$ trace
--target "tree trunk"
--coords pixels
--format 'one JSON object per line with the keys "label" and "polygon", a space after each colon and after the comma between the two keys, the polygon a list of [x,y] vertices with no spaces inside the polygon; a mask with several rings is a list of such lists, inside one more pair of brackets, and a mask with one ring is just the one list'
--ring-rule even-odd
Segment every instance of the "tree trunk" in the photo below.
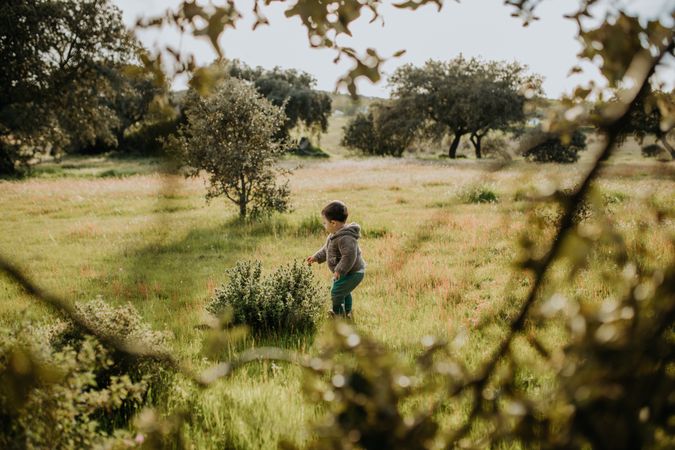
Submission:
{"label": "tree trunk", "polygon": [[115,134],[116,141],[116,150],[120,152],[126,153],[128,149],[124,148],[126,144],[124,133],[124,129],[120,129],[122,130],[118,130]]}
{"label": "tree trunk", "polygon": [[10,155],[8,151],[0,147],[0,176],[15,176],[19,173],[16,169],[15,162]]}
{"label": "tree trunk", "polygon": [[483,136],[482,135],[472,134],[470,138],[471,141],[475,149],[475,154],[477,159],[481,159],[482,158],[481,147],[481,141]]}
{"label": "tree trunk", "polygon": [[671,156],[675,159],[675,148],[667,141],[667,137],[664,133],[664,135],[662,135],[658,138],[666,149],[668,150]]}
{"label": "tree trunk", "polygon": [[456,154],[462,135],[462,133],[458,132],[456,132],[454,136],[453,140],[450,146],[448,154],[448,157],[454,159],[456,158]]}
{"label": "tree trunk", "polygon": [[239,197],[239,203],[238,201],[240,211],[239,214],[241,219],[245,219],[247,214],[247,204],[248,202],[246,186],[246,181],[243,175],[240,175],[240,187],[241,189]]}

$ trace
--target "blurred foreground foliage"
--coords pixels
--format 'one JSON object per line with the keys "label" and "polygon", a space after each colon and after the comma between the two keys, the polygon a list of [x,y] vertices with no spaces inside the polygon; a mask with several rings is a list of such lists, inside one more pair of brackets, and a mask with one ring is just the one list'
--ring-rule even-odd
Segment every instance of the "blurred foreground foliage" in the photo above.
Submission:
{"label": "blurred foreground foliage", "polygon": [[[312,361],[305,388],[310,399],[324,403],[328,412],[323,422],[315,424],[315,439],[308,448],[341,449],[524,448],[596,448],[600,449],[671,448],[675,443],[675,354],[673,322],[675,315],[675,264],[672,239],[664,266],[646,266],[642,261],[655,259],[644,247],[632,253],[621,235],[598,209],[589,219],[580,220],[566,236],[557,263],[565,266],[564,274],[550,275],[545,290],[528,309],[522,327],[516,317],[507,333],[528,344],[532,352],[526,356],[512,345],[500,346],[486,370],[472,373],[457,355],[467,336],[460,329],[450,342],[440,342],[431,336],[422,338],[423,349],[412,368],[407,366],[377,341],[340,322],[320,355]],[[588,271],[597,270],[598,253],[608,259],[603,276],[612,293],[599,302],[567,288],[585,278]],[[534,231],[547,225],[540,221],[533,206],[531,226],[523,237],[523,257],[519,265],[526,270],[536,264],[540,248],[528,239]],[[533,391],[523,380],[525,373],[548,373],[554,381]],[[439,410],[468,411],[460,424],[449,424],[437,418]],[[546,341],[546,330],[553,326],[565,335],[563,348]],[[515,305],[508,305],[506,315],[514,318]],[[409,404],[424,405],[411,411]],[[423,400],[410,404],[411,397]],[[591,201],[591,208],[601,208]]]}
{"label": "blurred foreground foliage", "polygon": [[[585,0],[569,18],[578,22],[583,48],[579,58],[597,62],[610,88],[617,91],[616,101],[591,110],[585,99],[603,90],[594,85],[582,86],[544,117],[542,128],[567,141],[580,126],[598,126],[604,136],[602,149],[579,185],[569,192],[557,188],[542,194],[542,201],[558,200],[562,208],[550,244],[543,240],[548,234],[534,208],[531,224],[522,237],[517,281],[528,272],[530,289],[526,299],[516,298],[511,285],[506,289],[505,332],[488,359],[475,370],[465,367],[458,351],[466,338],[460,329],[448,344],[427,336],[414,368],[400,362],[396,353],[345,323],[335,323],[335,331],[314,357],[301,357],[279,349],[256,349],[215,366],[200,376],[195,376],[162,349],[153,351],[151,342],[137,346],[148,330],[138,334],[89,316],[35,287],[17,270],[0,258],[0,267],[31,294],[68,316],[83,333],[76,341],[53,342],[46,331],[16,331],[0,342],[0,390],[1,444],[10,448],[73,448],[88,447],[110,437],[107,447],[184,448],[181,429],[190,414],[171,416],[144,409],[133,423],[128,420],[133,410],[151,404],[147,394],[148,379],[131,376],[148,362],[182,374],[205,387],[249,362],[267,358],[292,362],[306,368],[306,395],[325,406],[325,421],[315,424],[307,447],[325,449],[403,449],[516,447],[625,449],[642,448],[673,448],[675,444],[675,329],[675,267],[672,231],[657,257],[646,246],[629,243],[598,206],[592,188],[602,160],[610,156],[655,69],[664,56],[673,54],[673,30],[655,21],[642,21],[621,11],[621,2]],[[350,33],[349,26],[365,9],[377,17],[378,2],[300,0],[287,8],[287,16],[300,18],[313,45],[334,48],[355,61],[356,66],[343,80],[353,94],[357,77],[379,80],[382,58],[371,48],[363,59],[352,49],[336,45],[336,36]],[[232,1],[220,6],[185,1],[173,12],[146,25],[172,24],[209,39],[220,54],[218,37],[241,16]],[[607,291],[601,301],[594,301],[581,290],[571,290],[592,270],[600,271]],[[508,0],[526,24],[536,19],[535,8],[546,0]],[[664,133],[672,129],[675,111],[661,98],[659,126]],[[550,375],[551,382],[531,390],[523,380],[531,370]],[[654,204],[652,218],[659,230],[669,231],[673,218]],[[590,27],[581,24],[599,2],[608,5],[599,21]],[[563,348],[548,343],[546,331],[551,327],[566,335]],[[533,349],[529,356],[515,350],[514,342],[526,342]],[[460,420],[452,423],[441,420],[441,411],[456,412]],[[266,22],[258,1],[254,3],[256,26]],[[429,0],[403,2],[397,6],[415,10]],[[186,68],[194,70],[193,85],[205,74],[186,62]],[[142,364],[114,362],[117,355]],[[102,411],[118,411],[132,405],[121,414],[102,415]],[[593,213],[578,214],[583,203]],[[133,428],[140,434],[131,440]],[[113,372],[124,366],[125,374]]]}
{"label": "blurred foreground foliage", "polygon": [[[74,449],[89,448],[102,444],[108,439],[127,435],[126,429],[140,406],[154,404],[171,383],[174,374],[156,361],[136,358],[107,346],[69,321],[58,321],[47,325],[25,323],[13,330],[1,329],[0,346],[0,446],[5,449],[42,448]],[[152,330],[131,305],[112,307],[99,298],[89,302],[76,305],[75,314],[96,327],[103,334],[156,351],[165,351],[171,338],[169,334]]]}

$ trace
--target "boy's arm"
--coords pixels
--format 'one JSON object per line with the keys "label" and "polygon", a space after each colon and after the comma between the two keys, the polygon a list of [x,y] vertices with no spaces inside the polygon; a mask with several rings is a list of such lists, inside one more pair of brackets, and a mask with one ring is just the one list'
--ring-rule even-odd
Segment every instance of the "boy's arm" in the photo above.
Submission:
{"label": "boy's arm", "polygon": [[341,255],[340,263],[335,267],[335,271],[342,275],[347,274],[352,268],[356,262],[358,251],[358,244],[355,238],[349,236],[345,236],[338,239],[338,245]]}
{"label": "boy's arm", "polygon": [[313,255],[312,256],[315,262],[320,264],[326,261],[326,250],[327,244],[323,244],[325,245]]}

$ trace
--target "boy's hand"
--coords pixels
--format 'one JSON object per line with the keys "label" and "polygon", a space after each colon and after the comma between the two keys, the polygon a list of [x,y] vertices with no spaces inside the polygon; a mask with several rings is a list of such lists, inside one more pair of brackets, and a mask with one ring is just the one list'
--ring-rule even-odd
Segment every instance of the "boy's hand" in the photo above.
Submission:
{"label": "boy's hand", "polygon": [[339,272],[334,272],[333,278],[335,281],[339,280],[341,276]]}
{"label": "boy's hand", "polygon": [[308,265],[312,265],[311,264],[316,262],[316,261],[313,256],[310,256],[306,258],[306,261]]}

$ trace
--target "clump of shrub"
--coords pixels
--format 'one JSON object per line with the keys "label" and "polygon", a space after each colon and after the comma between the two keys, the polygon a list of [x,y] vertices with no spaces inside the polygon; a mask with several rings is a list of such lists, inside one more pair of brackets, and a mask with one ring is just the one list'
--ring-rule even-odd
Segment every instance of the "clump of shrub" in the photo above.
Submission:
{"label": "clump of shrub", "polygon": [[367,238],[372,238],[374,239],[381,238],[389,234],[389,230],[388,229],[384,227],[378,228],[372,228],[368,227],[370,228],[364,228],[363,231],[363,236]]}
{"label": "clump of shrub", "polygon": [[665,152],[665,150],[660,146],[656,144],[652,144],[644,146],[641,149],[641,153],[643,157],[656,157]]}
{"label": "clump of shrub", "polygon": [[226,272],[230,280],[215,291],[215,295],[207,306],[206,310],[215,315],[219,315],[231,308],[233,323],[247,325],[255,335],[277,334],[312,333],[316,330],[323,308],[319,288],[309,267],[297,262],[279,268],[269,276],[263,277],[261,262],[244,261],[237,264]]}
{"label": "clump of shrub", "polygon": [[410,105],[405,101],[400,100],[392,103],[376,102],[370,105],[367,113],[358,113],[348,124],[343,127],[343,138],[340,144],[345,147],[357,150],[367,155],[373,155],[401,157],[404,152],[411,147],[414,141],[419,139],[422,120],[421,116],[417,114],[410,114]]}
{"label": "clump of shrub", "polygon": [[149,156],[155,156],[166,154],[165,143],[165,138],[170,135],[176,132],[179,126],[185,119],[181,116],[162,119],[154,122],[144,123],[140,126],[133,129],[125,138],[118,149],[120,153]]}
{"label": "clump of shrub", "polygon": [[602,195],[603,203],[606,205],[616,204],[624,202],[628,197],[625,193],[616,191],[609,192],[603,192]]}
{"label": "clump of shrub", "polygon": [[470,203],[474,204],[479,203],[499,203],[499,197],[497,193],[489,187],[485,186],[473,186],[468,188],[460,194],[461,197],[465,203]]}
{"label": "clump of shrub", "polygon": [[514,159],[509,151],[509,142],[503,133],[489,133],[483,140],[481,150],[484,157],[498,159],[509,161]]}
{"label": "clump of shrub", "polygon": [[[150,393],[161,389],[160,382],[167,386],[169,376],[157,362],[129,357],[107,347],[96,338],[81,331],[69,322],[58,322],[50,325],[34,326],[26,324],[13,331],[3,330],[0,342],[0,448],[51,448],[68,449],[91,448],[124,431],[136,410],[157,398]],[[132,306],[112,307],[98,299],[92,302],[76,305],[76,314],[93,326],[105,336],[117,339],[121,343],[139,345],[148,350],[167,351],[167,333],[154,331],[143,321]]]}
{"label": "clump of shrub", "polygon": [[299,141],[297,146],[290,148],[289,152],[295,155],[303,157],[326,158],[331,156],[318,146],[313,145],[309,139],[303,136]]}
{"label": "clump of shrub", "polygon": [[556,163],[573,163],[579,160],[579,151],[586,149],[586,136],[581,130],[575,130],[568,139],[557,134],[544,132],[541,130],[535,130],[524,137],[521,143],[521,151],[524,157],[531,161],[543,163],[555,162]]}
{"label": "clump of shrub", "polygon": [[[83,321],[106,337],[116,340],[126,346],[141,346],[146,351],[156,353],[166,353],[170,352],[169,343],[172,338],[171,332],[153,330],[149,324],[145,322],[133,305],[129,303],[121,306],[111,306],[99,297],[94,300],[77,304],[75,310],[76,315]],[[144,378],[155,391],[162,388],[162,378],[166,373],[160,364],[153,360],[132,357],[115,351],[113,355],[115,362],[115,371],[128,374],[133,380]],[[71,323],[66,326],[60,333],[54,334],[50,341],[58,348],[68,345],[76,347],[88,336],[82,330]]]}

